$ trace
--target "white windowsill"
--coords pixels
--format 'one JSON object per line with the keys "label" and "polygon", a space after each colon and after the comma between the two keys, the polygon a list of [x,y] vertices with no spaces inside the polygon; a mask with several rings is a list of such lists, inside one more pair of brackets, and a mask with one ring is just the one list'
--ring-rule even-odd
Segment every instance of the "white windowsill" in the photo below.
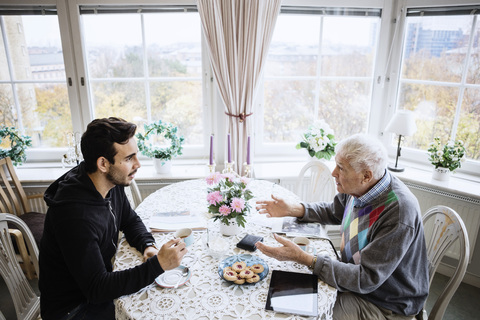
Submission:
{"label": "white windowsill", "polygon": [[[400,173],[392,173],[405,182],[415,183],[415,184],[480,200],[480,178],[475,176],[456,173],[451,174],[450,180],[445,182],[432,179],[432,167],[428,167],[422,168],[417,165],[414,167],[405,166],[405,171]],[[143,181],[162,180],[175,180],[196,179],[205,177],[208,173],[208,168],[206,164],[202,164],[197,161],[177,161],[173,163],[172,172],[168,174],[158,174],[156,173],[151,161],[142,161],[143,165],[138,171],[135,179],[139,182]],[[37,164],[26,164],[16,168],[17,174],[22,182],[31,184],[40,183],[51,183],[71,168],[60,168],[57,163],[51,163],[40,166]],[[277,162],[259,163],[254,165],[254,174],[257,179],[275,180],[284,179],[296,179],[301,169],[306,162]],[[332,171],[335,164],[332,160],[326,163]]]}

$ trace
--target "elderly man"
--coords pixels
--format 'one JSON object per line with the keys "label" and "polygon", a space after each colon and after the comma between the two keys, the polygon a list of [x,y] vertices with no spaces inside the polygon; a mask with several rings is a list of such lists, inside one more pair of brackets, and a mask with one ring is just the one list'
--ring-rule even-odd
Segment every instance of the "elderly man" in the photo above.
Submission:
{"label": "elderly man", "polygon": [[301,250],[295,243],[276,235],[274,236],[281,246],[272,247],[259,242],[255,245],[262,253],[280,260],[292,260],[307,266],[322,280],[339,290],[333,313],[335,319],[410,319],[421,311],[428,294],[428,265],[422,221],[417,199],[401,181],[386,170],[387,156],[385,149],[377,139],[368,135],[358,134],[341,141],[336,148],[336,166],[332,174],[336,181],[338,193],[332,202],[304,203],[289,203],[272,195],[273,200],[257,202],[257,211],[272,217],[292,216],[303,222],[319,222],[323,224],[340,224],[341,240],[341,262],[326,255],[314,256]]}
{"label": "elderly man", "polygon": [[[156,248],[153,237],[148,231],[140,218],[130,206],[123,188],[130,184],[140,166],[137,156],[138,149],[134,137],[136,125],[117,118],[110,118],[92,120],[82,137],[81,148],[85,160],[55,181],[46,191],[45,200],[49,206],[46,217],[44,233],[41,241],[39,263],[40,269],[39,284],[42,319],[115,319],[113,299],[135,292],[152,283],[157,276],[178,266],[187,251],[185,244],[178,239],[168,241],[160,249]],[[145,262],[133,268],[112,273],[111,260],[116,253],[119,231],[123,231],[129,244],[137,249],[143,255]]]}

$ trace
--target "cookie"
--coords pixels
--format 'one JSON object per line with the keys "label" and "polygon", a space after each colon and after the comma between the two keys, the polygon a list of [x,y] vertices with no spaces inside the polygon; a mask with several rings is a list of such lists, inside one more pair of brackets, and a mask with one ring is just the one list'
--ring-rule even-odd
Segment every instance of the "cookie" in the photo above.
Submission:
{"label": "cookie", "polygon": [[252,271],[258,274],[258,273],[262,273],[264,270],[264,269],[263,265],[259,264],[254,264],[256,265],[252,265],[250,268]]}
{"label": "cookie", "polygon": [[238,279],[238,275],[235,271],[231,270],[229,270],[225,272],[224,275],[223,275],[226,280],[230,281],[234,281]]}
{"label": "cookie", "polygon": [[260,279],[260,278],[258,274],[254,274],[251,278],[246,279],[246,282],[251,283],[255,283],[259,281]]}
{"label": "cookie", "polygon": [[239,273],[239,276],[242,278],[248,279],[251,278],[256,274],[253,271],[248,268],[247,268],[243,270]]}
{"label": "cookie", "polygon": [[238,273],[245,269],[246,267],[246,263],[243,261],[237,261],[239,262],[235,262],[232,266],[232,270]]}
{"label": "cookie", "polygon": [[233,282],[236,284],[240,284],[238,285],[244,284],[246,280],[238,275],[237,278],[238,279]]}

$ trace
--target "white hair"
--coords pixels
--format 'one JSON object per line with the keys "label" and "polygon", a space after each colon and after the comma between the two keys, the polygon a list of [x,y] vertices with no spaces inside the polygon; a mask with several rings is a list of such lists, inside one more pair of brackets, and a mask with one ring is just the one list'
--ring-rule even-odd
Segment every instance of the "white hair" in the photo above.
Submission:
{"label": "white hair", "polygon": [[388,160],[388,155],[386,149],[376,137],[366,134],[355,134],[339,142],[336,146],[335,150],[336,154],[346,159],[355,171],[359,173],[364,170],[368,170],[372,171],[374,179],[379,179],[384,175]]}

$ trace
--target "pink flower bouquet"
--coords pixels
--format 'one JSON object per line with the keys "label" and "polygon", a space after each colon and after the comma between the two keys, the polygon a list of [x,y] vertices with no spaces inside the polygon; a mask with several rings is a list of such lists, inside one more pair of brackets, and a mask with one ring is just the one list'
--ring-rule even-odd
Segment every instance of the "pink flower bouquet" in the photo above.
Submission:
{"label": "pink flower bouquet", "polygon": [[207,191],[207,200],[209,205],[208,209],[215,221],[219,220],[228,225],[230,224],[230,220],[235,219],[238,224],[242,227],[245,227],[245,216],[249,211],[251,207],[247,200],[253,199],[253,194],[247,187],[247,186],[251,179],[244,177],[237,177],[232,174],[220,174],[218,171],[209,175],[206,179],[208,185],[210,186]]}

